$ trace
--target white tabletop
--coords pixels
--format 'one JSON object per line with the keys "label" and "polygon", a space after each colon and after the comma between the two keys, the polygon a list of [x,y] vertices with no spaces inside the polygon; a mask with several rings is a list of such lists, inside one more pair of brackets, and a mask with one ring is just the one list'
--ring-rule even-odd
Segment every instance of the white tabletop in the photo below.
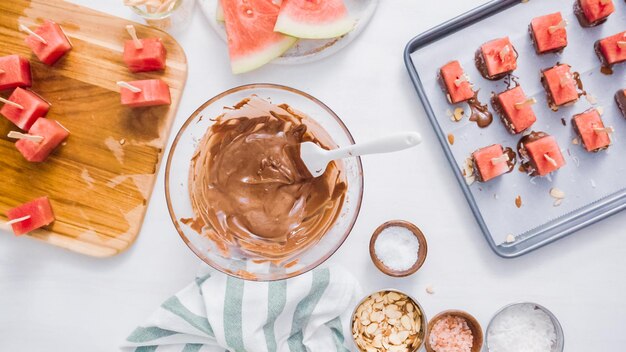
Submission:
{"label": "white tabletop", "polygon": [[[248,74],[233,76],[230,72],[225,44],[210,29],[207,21],[198,10],[188,30],[176,36],[187,53],[190,75],[174,127],[174,132],[198,106],[214,95],[237,85],[258,82],[280,83],[306,91],[325,102],[344,120],[357,141],[401,130],[419,130],[425,140],[420,147],[392,155],[364,157],[365,193],[361,214],[350,236],[328,264],[341,264],[350,268],[367,291],[390,287],[408,291],[419,299],[429,316],[448,308],[464,309],[475,315],[485,327],[494,312],[508,302],[533,301],[548,307],[561,321],[566,335],[566,351],[621,351],[626,341],[626,335],[622,331],[626,314],[626,254],[626,212],[620,213],[549,246],[517,259],[501,259],[492,252],[484,239],[454,178],[413,88],[402,59],[405,44],[415,35],[480,4],[482,0],[444,0],[433,3],[411,0],[382,0],[370,26],[351,45],[332,57],[304,66],[268,66]],[[29,238],[0,233],[0,351],[113,351],[135,326],[140,323],[164,300],[190,282],[201,263],[179,238],[167,214],[161,169],[141,234],[132,249],[111,259],[95,259],[56,248]],[[409,220],[420,226],[429,240],[429,254],[423,269],[406,279],[392,279],[380,273],[371,262],[367,248],[371,233],[382,222],[395,218]],[[72,0],[118,16],[133,18],[129,10],[121,6],[121,1]],[[426,284],[432,284],[437,292],[431,296],[425,292]]]}

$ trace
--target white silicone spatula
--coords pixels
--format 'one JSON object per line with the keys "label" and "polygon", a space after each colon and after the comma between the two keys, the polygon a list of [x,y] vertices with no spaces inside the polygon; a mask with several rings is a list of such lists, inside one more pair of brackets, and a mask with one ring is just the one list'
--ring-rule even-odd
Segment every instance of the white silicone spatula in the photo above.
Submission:
{"label": "white silicone spatula", "polygon": [[418,144],[422,141],[419,133],[415,132],[406,132],[377,139],[368,142],[356,144],[341,148],[330,150],[326,150],[312,142],[306,142],[301,144],[300,149],[300,157],[314,178],[322,175],[326,169],[327,165],[330,161],[344,158],[370,154],[386,153],[393,152],[409,148]]}

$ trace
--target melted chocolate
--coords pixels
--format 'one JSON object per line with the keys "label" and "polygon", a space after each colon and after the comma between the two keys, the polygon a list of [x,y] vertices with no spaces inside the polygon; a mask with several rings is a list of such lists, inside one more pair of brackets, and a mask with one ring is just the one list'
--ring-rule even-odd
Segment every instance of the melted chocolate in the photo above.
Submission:
{"label": "melted chocolate", "polygon": [[615,100],[623,116],[626,118],[626,96],[623,91],[624,90],[619,90],[615,95]]}
{"label": "melted chocolate", "polygon": [[525,146],[527,144],[545,137],[550,136],[544,132],[534,132],[534,131],[524,136],[518,141],[517,148],[520,160],[520,170],[532,176],[536,175],[537,166],[534,162],[529,156]]}
{"label": "melted chocolate", "polygon": [[482,128],[488,127],[493,121],[493,115],[489,110],[487,105],[481,103],[478,99],[478,90],[474,93],[474,97],[468,100],[467,102],[470,108],[471,112],[469,119],[469,121],[476,122],[479,127]]}
{"label": "melted chocolate", "polygon": [[306,141],[312,141],[327,149],[334,144],[325,131],[306,116],[285,105],[274,105],[253,95],[224,112],[205,134],[191,162],[190,177],[190,192],[193,209],[197,217],[211,227],[203,232],[214,241],[223,254],[236,256],[238,251],[244,253],[249,257],[278,260],[287,260],[318,242],[339,216],[346,193],[347,186],[341,162],[331,162],[323,176],[312,178],[299,156],[299,144]]}

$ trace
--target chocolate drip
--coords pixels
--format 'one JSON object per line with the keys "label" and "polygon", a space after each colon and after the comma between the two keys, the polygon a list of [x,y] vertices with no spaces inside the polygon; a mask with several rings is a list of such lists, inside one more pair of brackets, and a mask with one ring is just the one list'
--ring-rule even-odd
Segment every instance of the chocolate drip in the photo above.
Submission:
{"label": "chocolate drip", "polygon": [[471,112],[470,116],[469,121],[476,122],[480,128],[484,128],[488,126],[492,123],[493,119],[493,115],[489,110],[487,104],[482,104],[478,99],[478,91],[476,91],[473,98],[469,99],[467,102],[470,108]]}

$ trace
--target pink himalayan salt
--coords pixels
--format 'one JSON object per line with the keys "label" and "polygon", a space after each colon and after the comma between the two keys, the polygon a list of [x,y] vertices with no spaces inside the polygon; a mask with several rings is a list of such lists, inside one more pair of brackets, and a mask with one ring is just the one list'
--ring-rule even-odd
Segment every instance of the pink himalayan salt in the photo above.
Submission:
{"label": "pink himalayan salt", "polygon": [[470,352],[473,344],[473,335],[465,319],[461,317],[451,315],[447,315],[436,322],[430,332],[429,341],[431,348],[436,352]]}

